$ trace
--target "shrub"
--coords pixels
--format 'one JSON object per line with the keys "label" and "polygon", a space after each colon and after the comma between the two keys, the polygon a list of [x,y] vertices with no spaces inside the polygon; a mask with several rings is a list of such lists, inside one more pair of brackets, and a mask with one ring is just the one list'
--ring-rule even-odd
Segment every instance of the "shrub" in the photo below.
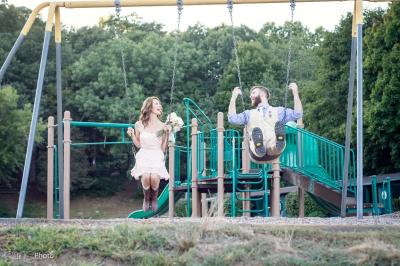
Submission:
{"label": "shrub", "polygon": [[[328,216],[328,212],[320,206],[306,193],[305,192],[305,197],[304,201],[305,207],[305,216],[308,217],[326,217]],[[286,197],[285,206],[287,214],[290,217],[297,217],[298,215],[299,210],[298,193],[296,192],[291,192],[293,193],[289,193]]]}

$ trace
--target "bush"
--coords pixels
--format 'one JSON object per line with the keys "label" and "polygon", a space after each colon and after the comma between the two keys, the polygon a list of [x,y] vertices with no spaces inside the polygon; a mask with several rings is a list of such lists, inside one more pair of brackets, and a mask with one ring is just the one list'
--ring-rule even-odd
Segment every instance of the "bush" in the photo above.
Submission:
{"label": "bush", "polygon": [[[175,204],[175,216],[178,217],[187,217],[187,200],[183,197],[182,199],[178,200]],[[191,202],[190,203],[191,205]]]}
{"label": "bush", "polygon": [[[305,197],[304,201],[305,207],[305,216],[308,217],[326,217],[328,216],[328,212],[320,206],[306,193],[305,192]],[[297,192],[293,192],[288,194],[287,193],[285,204],[286,211],[288,216],[291,217],[297,217],[298,215],[299,209],[298,194]]]}
{"label": "bush", "polygon": [[394,198],[392,199],[393,211],[395,212],[400,211],[400,197],[398,198]]}

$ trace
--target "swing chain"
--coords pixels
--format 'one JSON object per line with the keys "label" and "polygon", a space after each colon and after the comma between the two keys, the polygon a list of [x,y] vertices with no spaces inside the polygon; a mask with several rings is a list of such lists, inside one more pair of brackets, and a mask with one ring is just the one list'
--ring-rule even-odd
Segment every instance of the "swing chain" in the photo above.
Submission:
{"label": "swing chain", "polygon": [[118,41],[119,48],[120,52],[122,67],[122,71],[125,90],[125,100],[127,101],[128,112],[129,114],[129,124],[133,123],[132,122],[132,116],[131,107],[129,99],[127,100],[126,99],[129,98],[127,75],[126,71],[125,56],[122,40],[121,18],[121,8],[119,0],[115,0],[116,12],[116,23],[114,26],[114,31],[116,38]]}
{"label": "swing chain", "polygon": [[[177,23],[176,33],[174,43],[174,51],[173,68],[171,81],[170,94],[169,115],[172,111],[173,97],[174,93],[176,78],[176,70],[178,53],[179,47],[178,48],[180,37],[180,29],[181,19],[183,11],[183,0],[178,0],[176,1],[178,14]],[[164,157],[165,162],[167,160],[168,152],[166,151]]]}
{"label": "swing chain", "polygon": [[177,0],[177,8],[178,12],[177,25],[176,33],[175,37],[174,48],[173,70],[172,75],[170,93],[170,111],[172,110],[173,96],[175,87],[176,75],[176,69],[178,52],[179,48],[178,46],[180,35],[180,27],[182,14],[183,8],[183,0]]}
{"label": "swing chain", "polygon": [[[114,26],[114,30],[116,38],[118,41],[119,49],[121,57],[122,67],[122,73],[124,81],[125,93],[125,99],[128,98],[128,79],[126,73],[125,55],[124,50],[122,43],[121,22],[121,7],[120,5],[116,5],[115,9],[116,13],[116,21],[117,25]],[[133,123],[132,122],[132,115],[130,106],[130,102],[128,99],[127,103],[128,107],[129,119],[129,124]]]}
{"label": "swing chain", "polygon": [[[125,93],[124,98],[125,98],[128,110],[128,114],[129,124],[131,125],[133,120],[132,117],[131,101],[129,99],[128,84],[127,79],[126,68],[125,59],[125,55],[122,40],[121,18],[121,9],[120,0],[115,0],[115,4],[116,18],[114,26],[114,33],[116,38],[118,42],[120,53],[122,65],[122,70],[124,83]],[[133,142],[132,144],[131,151],[133,155],[134,158],[136,158],[136,153],[135,148]]]}
{"label": "swing chain", "polygon": [[290,73],[291,67],[292,47],[292,39],[294,21],[294,17],[296,4],[296,0],[290,0],[291,14],[291,19],[289,31],[289,36],[288,53],[287,62],[286,81],[286,85],[284,103],[284,108],[285,106],[284,112],[284,116],[282,120],[283,121],[284,121],[286,117],[287,103],[288,93]]}
{"label": "swing chain", "polygon": [[[239,87],[242,91],[242,82],[241,77],[240,64],[237,47],[237,41],[234,28],[233,13],[233,0],[227,0],[227,4],[230,16],[231,25],[232,39],[234,52],[236,63],[237,76],[239,85]],[[243,110],[245,110],[245,106],[243,96],[243,90],[241,94],[240,93],[242,104]]]}

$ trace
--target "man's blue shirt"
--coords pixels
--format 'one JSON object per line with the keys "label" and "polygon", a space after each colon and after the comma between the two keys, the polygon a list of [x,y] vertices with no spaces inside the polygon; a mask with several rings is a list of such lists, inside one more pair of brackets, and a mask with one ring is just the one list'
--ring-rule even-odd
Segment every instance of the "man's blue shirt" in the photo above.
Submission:
{"label": "man's blue shirt", "polygon": [[[228,115],[228,119],[229,123],[237,125],[246,125],[249,121],[250,110],[245,110],[244,112],[237,114],[232,115]],[[283,119],[284,124],[285,124],[290,121],[295,121],[303,117],[303,112],[297,112],[292,109],[288,108],[286,108],[286,116],[284,120]],[[267,102],[266,104],[260,104],[256,109],[260,112],[262,111],[264,116],[267,115],[270,106]],[[282,121],[283,118],[285,113],[285,108],[283,107],[277,107],[278,109],[278,121]]]}

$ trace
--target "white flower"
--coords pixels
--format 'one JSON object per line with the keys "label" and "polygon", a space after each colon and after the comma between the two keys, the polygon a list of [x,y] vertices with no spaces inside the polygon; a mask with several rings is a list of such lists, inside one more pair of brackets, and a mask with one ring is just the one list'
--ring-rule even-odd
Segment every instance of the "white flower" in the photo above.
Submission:
{"label": "white flower", "polygon": [[167,122],[170,121],[175,121],[178,117],[175,112],[173,112],[167,116]]}
{"label": "white flower", "polygon": [[176,133],[177,132],[183,127],[184,123],[182,119],[174,112],[173,112],[167,116],[166,124],[169,125],[171,125],[172,129],[172,132]]}

